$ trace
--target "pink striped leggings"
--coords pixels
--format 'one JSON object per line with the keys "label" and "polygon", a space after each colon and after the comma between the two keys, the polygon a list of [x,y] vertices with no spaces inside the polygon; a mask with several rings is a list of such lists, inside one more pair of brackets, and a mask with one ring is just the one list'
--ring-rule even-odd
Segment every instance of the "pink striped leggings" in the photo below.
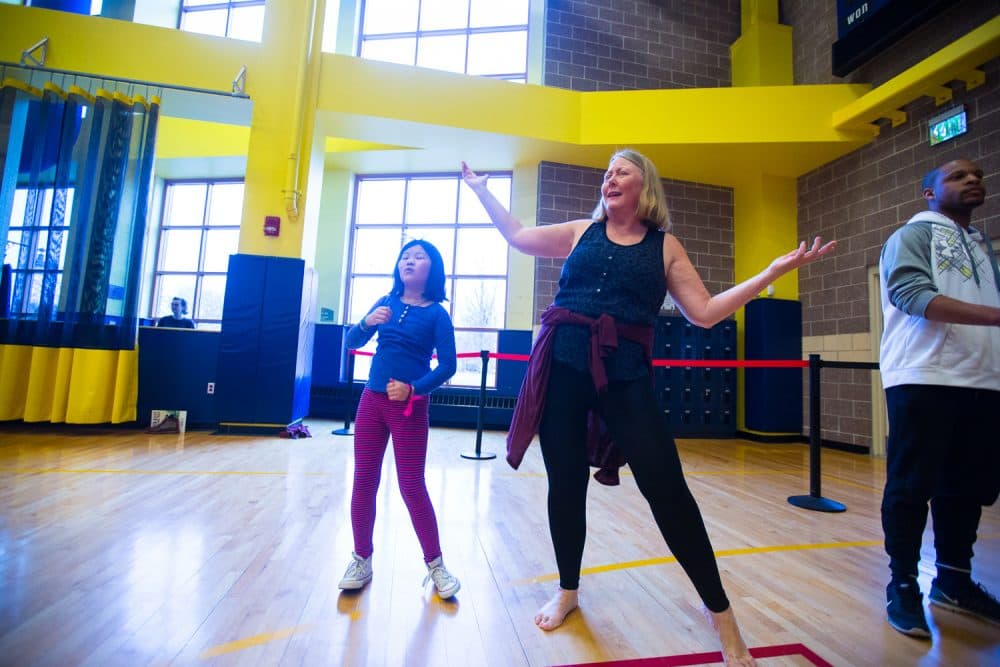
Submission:
{"label": "pink striped leggings", "polygon": [[365,388],[360,399],[356,416],[354,445],[355,463],[351,507],[351,517],[356,555],[369,558],[374,550],[372,541],[376,511],[376,497],[380,481],[382,464],[390,435],[392,439],[399,487],[424,555],[425,562],[430,562],[441,555],[441,551],[435,513],[428,494],[424,477],[429,427],[427,398],[422,396],[412,403],[412,415],[403,416],[407,401],[391,401],[386,393],[371,391]]}

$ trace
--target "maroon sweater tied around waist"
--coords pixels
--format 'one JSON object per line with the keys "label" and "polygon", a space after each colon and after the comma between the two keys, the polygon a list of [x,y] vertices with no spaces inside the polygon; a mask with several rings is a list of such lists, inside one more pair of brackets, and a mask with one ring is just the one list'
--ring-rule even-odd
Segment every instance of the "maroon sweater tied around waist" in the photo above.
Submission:
{"label": "maroon sweater tied around waist", "polygon": [[[651,370],[653,327],[617,323],[605,313],[594,319],[557,306],[550,306],[540,315],[541,327],[530,357],[525,377],[519,393],[507,439],[507,461],[514,469],[518,468],[529,445],[538,431],[542,416],[552,360],[552,345],[556,327],[563,323],[588,326],[590,330],[589,370],[598,393],[605,391],[608,383],[603,359],[617,349],[619,336],[641,344]],[[619,485],[619,470],[625,463],[624,456],[614,446],[601,415],[592,410],[588,414],[587,437],[586,445],[589,465],[599,468],[593,477],[604,485]]]}

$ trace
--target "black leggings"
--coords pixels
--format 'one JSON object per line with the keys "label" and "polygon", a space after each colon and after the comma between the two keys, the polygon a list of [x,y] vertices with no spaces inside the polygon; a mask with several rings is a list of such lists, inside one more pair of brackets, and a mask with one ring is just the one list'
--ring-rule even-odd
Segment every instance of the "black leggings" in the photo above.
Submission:
{"label": "black leggings", "polygon": [[588,410],[594,406],[600,410],[617,447],[625,456],[639,489],[650,505],[655,521],[669,548],[685,571],[708,609],[716,613],[728,610],[729,604],[700,511],[686,484],[674,441],[656,403],[650,380],[646,378],[625,382],[610,382],[606,392],[598,397],[590,376],[553,361],[539,434],[548,480],[548,517],[562,588],[570,591],[578,588],[586,531],[586,496],[590,473],[585,447]]}

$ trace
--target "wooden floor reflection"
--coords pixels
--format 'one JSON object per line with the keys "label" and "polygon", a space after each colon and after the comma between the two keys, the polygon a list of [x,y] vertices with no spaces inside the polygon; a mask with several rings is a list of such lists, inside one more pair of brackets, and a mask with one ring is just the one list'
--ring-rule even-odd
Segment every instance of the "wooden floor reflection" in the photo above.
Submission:
{"label": "wooden floor reflection", "polygon": [[[352,439],[329,434],[341,424],[309,420],[312,439],[223,436],[203,432],[149,435],[136,430],[0,425],[0,661],[1,665],[164,665],[539,666],[700,653],[716,649],[692,587],[663,544],[629,474],[618,488],[591,483],[580,608],[559,631],[543,633],[531,618],[557,584],[545,513],[546,486],[539,449],[534,445],[517,472],[503,462],[503,433],[486,433],[482,448],[501,455],[493,461],[461,459],[475,444],[474,432],[433,429],[426,478],[437,511],[446,565],[463,581],[455,601],[443,602],[421,585],[425,572],[418,544],[398,492],[391,455],[387,457],[377,509],[373,582],[360,593],[343,594],[336,588],[353,548],[349,521]],[[832,451],[823,452],[823,495],[848,505],[845,514],[821,514],[790,506],[787,496],[808,493],[808,449],[803,445],[763,445],[741,440],[681,440],[679,445],[691,488],[700,503],[726,584],[750,646],[802,644],[833,665],[1000,665],[1000,628],[931,608],[932,643],[902,637],[884,622],[884,588],[887,571],[879,516],[884,460]],[[975,561],[976,577],[1000,593],[1000,510],[995,505],[984,512]],[[933,556],[928,532],[921,564],[921,586],[929,591]],[[801,656],[762,659],[761,665],[808,665]]]}

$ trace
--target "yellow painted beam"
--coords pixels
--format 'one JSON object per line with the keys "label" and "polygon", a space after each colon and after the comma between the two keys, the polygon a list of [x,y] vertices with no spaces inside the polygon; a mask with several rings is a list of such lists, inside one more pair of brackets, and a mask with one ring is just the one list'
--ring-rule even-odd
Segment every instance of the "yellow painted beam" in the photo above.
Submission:
{"label": "yellow painted beam", "polygon": [[248,90],[252,91],[254,67],[263,58],[261,44],[183,32],[177,30],[52,10],[0,4],[0,60],[19,63],[22,50],[44,37],[50,38],[45,67],[212,90],[229,91],[240,66],[248,64]]}
{"label": "yellow painted beam", "polygon": [[352,152],[376,150],[411,150],[415,147],[384,144],[373,142],[327,136],[325,140],[324,148],[326,153]]}
{"label": "yellow painted beam", "polygon": [[220,156],[246,156],[251,128],[244,126],[169,117],[165,116],[160,119],[157,130],[156,147],[156,158],[163,159]]}
{"label": "yellow painted beam", "polygon": [[333,54],[324,54],[317,105],[320,112],[329,111],[350,115],[399,120],[555,141],[578,142],[580,119],[580,93],[549,87],[520,84]]}
{"label": "yellow painted beam", "polygon": [[985,23],[964,36],[856,100],[835,111],[832,115],[833,128],[842,130],[862,128],[883,118],[899,118],[893,114],[907,104],[924,95],[933,95],[936,89],[952,80],[963,79],[981,65],[1000,55],[1000,15]]}
{"label": "yellow painted beam", "polygon": [[[852,103],[869,88],[862,84],[846,85],[784,86],[601,92],[582,94],[580,143],[590,143],[745,144],[858,141],[871,137],[863,133],[838,131],[830,126],[829,109]],[[621,112],[627,108],[627,121]]]}

